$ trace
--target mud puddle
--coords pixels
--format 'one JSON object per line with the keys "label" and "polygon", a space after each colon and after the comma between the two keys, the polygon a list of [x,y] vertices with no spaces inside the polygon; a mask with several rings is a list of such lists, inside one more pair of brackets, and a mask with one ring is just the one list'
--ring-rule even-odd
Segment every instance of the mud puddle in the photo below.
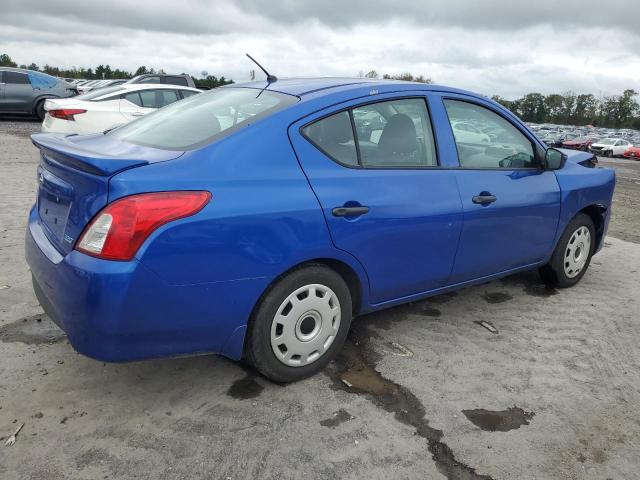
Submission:
{"label": "mud puddle", "polygon": [[450,480],[491,480],[491,477],[476,473],[475,469],[464,464],[456,459],[451,449],[442,440],[444,432],[429,425],[425,409],[419,399],[408,389],[382,376],[375,368],[379,357],[370,342],[370,338],[379,336],[374,332],[370,331],[364,323],[356,320],[341,354],[336,361],[332,363],[328,371],[335,388],[353,394],[363,395],[377,406],[394,415],[396,420],[415,429],[415,434],[425,439],[430,453],[439,471]]}
{"label": "mud puddle", "polygon": [[485,431],[497,431],[504,432],[520,428],[521,426],[528,425],[535,413],[531,412],[527,412],[515,406],[508,409],[500,411],[492,411],[483,409],[463,410],[462,413],[476,426]]}

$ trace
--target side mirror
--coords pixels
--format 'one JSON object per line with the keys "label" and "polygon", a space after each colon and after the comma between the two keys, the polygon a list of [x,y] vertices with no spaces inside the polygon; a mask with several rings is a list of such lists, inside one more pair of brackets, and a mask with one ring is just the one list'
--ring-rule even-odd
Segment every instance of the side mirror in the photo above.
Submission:
{"label": "side mirror", "polygon": [[554,148],[548,148],[546,152],[545,159],[545,170],[557,170],[562,168],[566,162],[567,156],[560,151]]}

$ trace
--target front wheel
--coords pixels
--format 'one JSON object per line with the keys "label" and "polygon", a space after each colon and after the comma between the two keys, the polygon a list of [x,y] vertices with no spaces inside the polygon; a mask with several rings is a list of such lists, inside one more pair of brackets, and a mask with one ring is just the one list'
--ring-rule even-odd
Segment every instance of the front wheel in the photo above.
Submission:
{"label": "front wheel", "polygon": [[595,247],[595,228],[592,220],[588,215],[580,213],[568,225],[556,247],[549,263],[540,269],[540,275],[544,282],[551,286],[563,288],[570,287],[579,282],[589,266]]}
{"label": "front wheel", "polygon": [[278,281],[259,302],[250,322],[245,352],[247,358],[261,374],[277,382],[292,382],[311,376],[324,368],[337,354],[343,346],[350,326],[352,315],[352,304],[349,289],[341,276],[331,269],[323,265],[313,264],[293,271]]}
{"label": "front wheel", "polygon": [[609,158],[612,158],[613,156],[613,152],[614,151],[610,150],[606,152],[606,156]]}

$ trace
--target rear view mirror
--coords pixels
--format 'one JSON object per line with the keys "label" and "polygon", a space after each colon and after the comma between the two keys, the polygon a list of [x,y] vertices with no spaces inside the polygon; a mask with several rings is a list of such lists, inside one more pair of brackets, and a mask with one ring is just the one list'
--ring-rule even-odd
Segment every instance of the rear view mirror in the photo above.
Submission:
{"label": "rear view mirror", "polygon": [[564,166],[567,156],[560,151],[554,148],[550,148],[546,150],[545,161],[545,169],[550,170],[555,170],[560,169]]}

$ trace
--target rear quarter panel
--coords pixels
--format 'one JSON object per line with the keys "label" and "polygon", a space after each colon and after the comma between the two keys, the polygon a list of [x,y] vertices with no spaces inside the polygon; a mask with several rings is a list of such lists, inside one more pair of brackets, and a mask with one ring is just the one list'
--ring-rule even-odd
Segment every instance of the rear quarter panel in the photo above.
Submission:
{"label": "rear quarter panel", "polygon": [[129,170],[115,176],[110,183],[109,202],[123,196],[146,191],[181,190],[208,190],[213,194],[210,203],[195,216],[169,224],[154,232],[136,255],[140,260],[170,284],[179,285],[261,278],[271,280],[299,263],[316,258],[332,258],[346,262],[364,278],[364,273],[356,261],[333,247],[321,209],[298,163],[286,133],[289,121],[286,115],[260,122],[217,143],[196,151],[188,152],[179,159]]}

